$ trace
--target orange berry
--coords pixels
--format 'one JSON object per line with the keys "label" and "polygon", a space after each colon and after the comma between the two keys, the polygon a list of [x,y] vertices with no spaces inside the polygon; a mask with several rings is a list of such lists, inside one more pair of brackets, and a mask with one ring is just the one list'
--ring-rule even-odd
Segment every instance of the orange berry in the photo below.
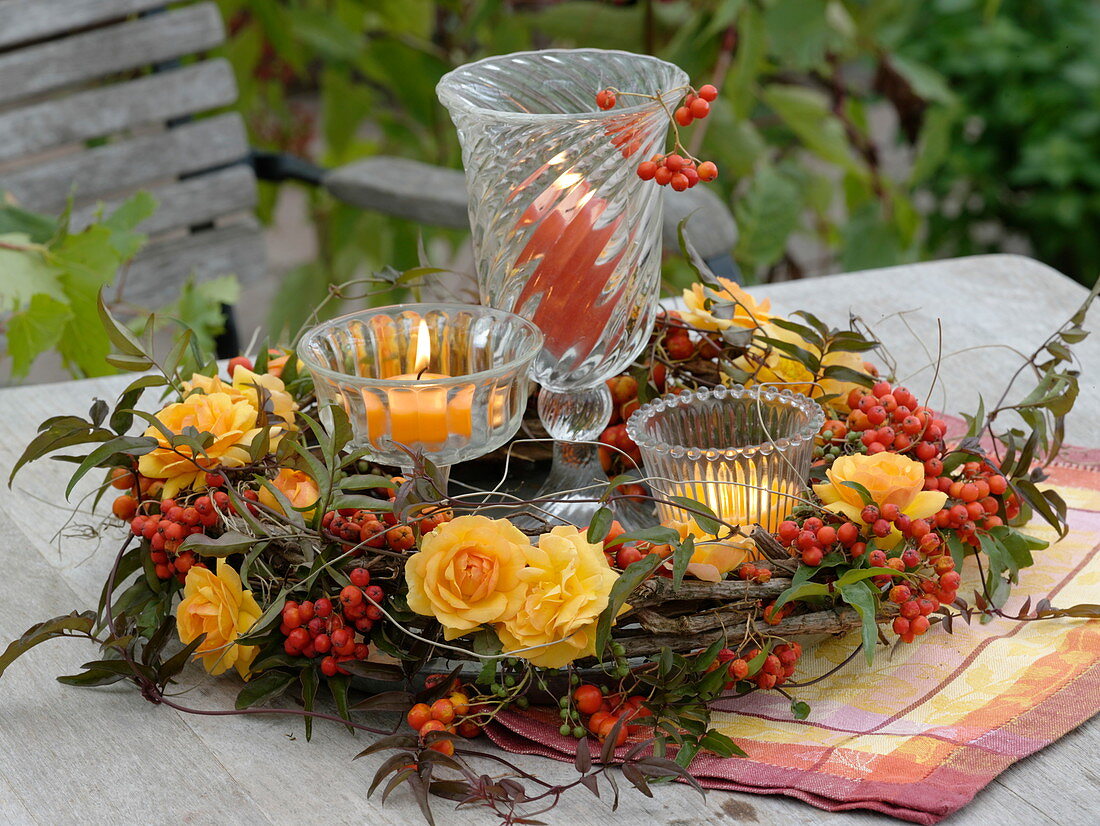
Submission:
{"label": "orange berry", "polygon": [[699,164],[697,171],[700,180],[704,182],[709,182],[715,180],[718,176],[718,169],[715,163],[711,161],[705,161]]}
{"label": "orange berry", "polygon": [[242,356],[238,356],[229,360],[227,367],[227,371],[230,377],[232,378],[237,368],[242,367],[249,371],[253,371],[253,364],[249,358]]}
{"label": "orange berry", "polygon": [[406,719],[410,726],[415,730],[419,731],[423,725],[432,719],[431,708],[425,703],[417,703],[407,712]]}
{"label": "orange berry", "polygon": [[138,503],[134,497],[129,495],[122,495],[116,498],[112,506],[112,512],[118,518],[125,521],[129,521],[133,519],[137,511]]}
{"label": "orange berry", "polygon": [[129,490],[138,482],[133,472],[124,468],[116,467],[111,469],[109,476],[111,486],[120,490]]}
{"label": "orange berry", "polygon": [[452,723],[455,717],[455,707],[449,699],[444,698],[434,701],[431,707],[431,713],[432,719],[439,721],[445,725]]}
{"label": "orange berry", "polygon": [[456,691],[449,695],[448,699],[453,707],[455,715],[461,717],[469,714],[470,705],[468,696],[465,693]]}

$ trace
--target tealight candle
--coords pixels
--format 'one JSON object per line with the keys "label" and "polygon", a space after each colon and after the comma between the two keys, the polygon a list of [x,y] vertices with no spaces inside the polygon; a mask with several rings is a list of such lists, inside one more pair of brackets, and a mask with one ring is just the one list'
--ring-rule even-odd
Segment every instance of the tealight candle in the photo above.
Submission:
{"label": "tealight candle", "polygon": [[414,372],[385,377],[390,380],[409,382],[424,385],[387,389],[385,405],[374,393],[365,392],[363,396],[367,414],[369,440],[376,445],[384,438],[412,447],[439,448],[452,436],[470,438],[472,431],[473,386],[455,388],[432,384],[433,381],[451,378],[445,374],[426,371],[431,359],[431,341],[426,323],[422,319],[416,335]]}

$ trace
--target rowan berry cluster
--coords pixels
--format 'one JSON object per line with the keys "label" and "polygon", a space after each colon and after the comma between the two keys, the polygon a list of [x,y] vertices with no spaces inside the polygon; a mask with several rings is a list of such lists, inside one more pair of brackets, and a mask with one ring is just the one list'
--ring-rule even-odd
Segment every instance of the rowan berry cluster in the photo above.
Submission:
{"label": "rowan berry cluster", "polygon": [[370,649],[365,637],[383,616],[380,605],[384,597],[383,588],[370,584],[370,573],[366,568],[358,567],[349,571],[350,584],[345,586],[335,598],[323,597],[313,601],[287,601],[282,610],[280,630],[284,637],[284,649],[287,655],[321,659],[320,670],[327,677],[350,673],[340,664],[367,659]]}
{"label": "rowan berry cluster", "polygon": [[[690,126],[694,121],[706,118],[710,114],[711,104],[718,98],[718,90],[714,85],[706,84],[696,91],[691,90],[671,115],[671,121],[675,139],[673,152],[666,154],[657,154],[637,166],[637,175],[643,180],[652,180],[663,186],[670,185],[675,191],[683,191],[701,182],[710,182],[718,177],[718,169],[714,161],[700,161],[689,154],[681,144],[678,128]],[[660,96],[621,92],[613,88],[605,88],[596,93],[595,100],[598,107],[603,110],[610,110],[616,106],[621,96],[661,100]],[[631,157],[640,146],[640,142],[636,139],[624,148],[624,157]],[[628,137],[634,137],[631,133],[617,135],[617,146],[625,144]]]}
{"label": "rowan berry cluster", "polygon": [[144,512],[133,515],[129,522],[131,532],[147,541],[154,572],[160,580],[168,580],[174,576],[182,583],[191,567],[203,565],[192,550],[179,551],[179,547],[188,536],[203,533],[219,524],[219,510],[224,512],[230,508],[229,496],[220,490],[214,496],[202,495],[194,498],[189,502],[183,499],[163,499],[158,504],[148,500],[141,506]]}
{"label": "rowan berry cluster", "polygon": [[[453,684],[454,691],[430,704],[421,702],[412,706],[406,714],[406,720],[423,741],[431,732],[444,731],[470,739],[479,736],[482,730],[477,720],[487,719],[488,709],[481,706],[471,704],[469,694],[461,685]],[[429,748],[449,756],[454,753],[454,742],[448,739],[437,739],[429,745]]]}
{"label": "rowan berry cluster", "polygon": [[770,568],[755,565],[749,562],[741,564],[738,570],[738,577],[744,581],[751,581],[761,584],[769,582],[772,576],[772,572]]}
{"label": "rowan berry cluster", "polygon": [[563,736],[583,737],[586,731],[601,740],[607,740],[621,719],[625,720],[616,734],[615,746],[622,745],[630,735],[639,733],[644,727],[641,723],[632,722],[653,715],[645,705],[645,697],[638,695],[629,696],[619,693],[608,693],[606,688],[583,682],[570,695],[560,700],[560,712],[563,722],[559,730]]}
{"label": "rowan berry cluster", "polygon": [[706,671],[710,672],[722,668],[726,668],[728,680],[724,685],[726,691],[736,688],[738,682],[745,681],[753,683],[759,688],[770,689],[783,684],[791,677],[802,654],[802,647],[798,642],[788,644],[784,643],[776,646],[760,662],[756,663],[756,670],[752,671],[753,663],[761,652],[759,648],[754,648],[740,654],[728,648],[721,649],[715,661]]}
{"label": "rowan berry cluster", "polygon": [[390,511],[382,512],[380,516],[368,510],[349,508],[327,512],[322,519],[322,529],[334,540],[340,542],[350,549],[352,556],[362,556],[368,548],[387,548],[398,552],[410,550],[416,545],[417,533],[422,537],[439,525],[450,520],[454,517],[451,511],[443,508],[433,508],[409,524],[400,524],[397,516]]}

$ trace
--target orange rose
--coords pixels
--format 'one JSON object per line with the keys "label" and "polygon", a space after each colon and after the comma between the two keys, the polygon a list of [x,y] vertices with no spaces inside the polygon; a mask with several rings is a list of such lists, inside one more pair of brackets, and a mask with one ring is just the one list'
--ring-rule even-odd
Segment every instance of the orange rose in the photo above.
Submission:
{"label": "orange rose", "polygon": [[[854,382],[827,377],[813,384],[814,375],[800,362],[778,349],[754,337],[754,341],[747,354],[734,361],[734,366],[754,375],[745,385],[766,384],[800,393],[816,399],[825,396],[836,396],[827,402],[828,406],[843,412],[848,412],[847,397],[850,391],[863,386]],[[818,348],[794,332],[770,323],[764,323],[757,331],[756,335],[792,344],[815,355],[820,355]],[[832,350],[822,359],[822,367],[841,366],[865,374],[863,357],[858,353]]]}
{"label": "orange rose", "polygon": [[734,281],[722,278],[717,278],[723,289],[719,290],[697,283],[682,292],[686,309],[680,313],[684,321],[696,328],[717,332],[732,327],[751,329],[769,320],[770,301],[766,299],[758,302]]}
{"label": "orange rose", "polygon": [[420,551],[409,558],[405,568],[409,607],[416,613],[435,617],[443,627],[446,639],[454,639],[483,625],[510,620],[522,604],[526,589],[519,575],[526,563],[526,550],[531,546],[528,538],[505,519],[490,519],[483,516],[467,515],[439,525],[423,539]]}
{"label": "orange rose", "polygon": [[162,496],[167,498],[198,483],[207,470],[218,467],[240,467],[249,461],[248,447],[253,437],[261,431],[257,426],[257,411],[247,400],[234,398],[224,393],[192,394],[179,403],[171,404],[155,415],[158,420],[172,434],[180,434],[190,427],[201,433],[213,434],[214,440],[205,450],[205,455],[195,452],[188,446],[170,447],[168,440],[158,427],[150,426],[144,434],[157,439],[159,447],[139,458],[139,472],[145,477],[165,480]]}
{"label": "orange rose", "polygon": [[[268,482],[284,495],[294,508],[312,508],[303,512],[303,517],[308,520],[314,513],[313,508],[320,496],[318,485],[311,476],[303,471],[282,468],[274,478]],[[274,494],[265,486],[261,486],[258,495],[260,502],[280,513],[285,513],[282,506]]]}
{"label": "orange rose", "polygon": [[[855,482],[865,489],[874,504],[880,508],[887,504],[893,504],[912,519],[923,519],[931,516],[942,508],[947,498],[946,493],[939,491],[923,491],[924,469],[921,463],[900,454],[889,452],[881,452],[873,455],[855,454],[837,458],[827,472],[828,482],[812,486],[827,510],[841,514],[861,525],[866,524],[860,517],[864,504],[860,491],[843,482]],[[892,528],[891,534],[875,541],[878,547],[886,549],[893,548],[902,537],[897,528]]]}
{"label": "orange rose", "polygon": [[528,566],[519,573],[526,586],[524,602],[515,616],[498,625],[497,631],[505,652],[526,660],[538,667],[559,668],[580,657],[594,655],[597,618],[608,605],[610,591],[618,576],[609,566],[601,543],[589,544],[584,533],[571,526],[561,526],[539,537],[538,546],[526,549]]}
{"label": "orange rose", "polygon": [[259,619],[262,613],[251,592],[243,588],[241,579],[236,570],[223,559],[217,559],[217,575],[204,567],[192,567],[188,572],[184,587],[184,597],[177,609],[177,628],[180,640],[186,645],[205,633],[206,637],[196,650],[195,659],[201,658],[205,669],[212,675],[223,674],[230,666],[235,667],[243,678],[248,679],[251,665],[259,651],[258,646],[239,645],[235,641],[239,636],[247,633]]}

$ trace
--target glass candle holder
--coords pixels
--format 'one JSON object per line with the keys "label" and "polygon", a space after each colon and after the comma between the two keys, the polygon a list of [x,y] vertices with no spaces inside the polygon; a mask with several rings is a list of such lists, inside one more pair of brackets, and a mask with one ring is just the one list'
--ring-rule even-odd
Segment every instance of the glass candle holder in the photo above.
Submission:
{"label": "glass candle holder", "polygon": [[542,347],[544,337],[535,325],[511,313],[473,305],[410,304],[377,308],[335,318],[308,331],[299,342],[298,355],[313,376],[319,402],[337,402],[348,412],[355,445],[369,449],[372,460],[408,469],[413,462],[404,447],[421,452],[442,468],[483,455],[505,444],[520,426],[529,394],[529,366]]}
{"label": "glass candle holder", "polygon": [[[758,524],[773,533],[803,497],[809,472],[814,437],[824,422],[824,411],[810,398],[785,390],[738,386],[714,388],[661,397],[643,406],[631,416],[626,429],[640,449],[648,481],[663,497],[682,496],[705,504],[721,519],[736,526]],[[683,510],[666,504],[657,504],[662,522],[691,520]]]}

